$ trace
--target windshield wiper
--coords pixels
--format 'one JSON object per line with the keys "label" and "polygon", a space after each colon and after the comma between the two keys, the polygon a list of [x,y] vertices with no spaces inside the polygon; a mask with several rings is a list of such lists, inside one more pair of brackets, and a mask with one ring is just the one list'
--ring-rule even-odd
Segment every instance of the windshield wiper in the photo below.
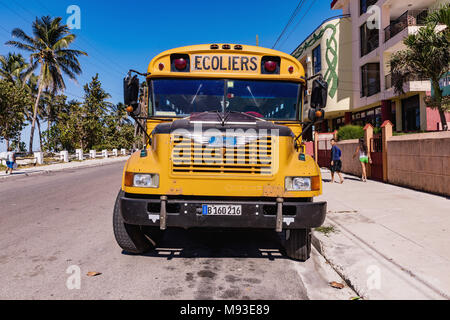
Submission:
{"label": "windshield wiper", "polygon": [[191,105],[193,104],[199,92],[203,85],[204,84],[200,84],[198,89],[190,104]]}
{"label": "windshield wiper", "polygon": [[252,96],[253,101],[254,99],[255,106],[259,108],[259,107],[255,98],[251,90],[250,86],[248,86],[246,87],[248,91],[249,91]]}

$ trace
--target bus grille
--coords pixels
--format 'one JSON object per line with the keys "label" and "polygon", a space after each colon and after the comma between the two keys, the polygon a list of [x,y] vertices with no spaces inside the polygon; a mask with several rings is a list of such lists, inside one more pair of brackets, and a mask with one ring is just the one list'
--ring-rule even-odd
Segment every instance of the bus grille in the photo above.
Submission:
{"label": "bus grille", "polygon": [[228,147],[226,148],[210,146],[207,144],[198,143],[190,139],[179,137],[174,137],[172,141],[172,172],[175,174],[203,174],[207,175],[214,174],[237,175],[272,175],[273,171],[274,142],[272,137],[260,137],[241,146]]}

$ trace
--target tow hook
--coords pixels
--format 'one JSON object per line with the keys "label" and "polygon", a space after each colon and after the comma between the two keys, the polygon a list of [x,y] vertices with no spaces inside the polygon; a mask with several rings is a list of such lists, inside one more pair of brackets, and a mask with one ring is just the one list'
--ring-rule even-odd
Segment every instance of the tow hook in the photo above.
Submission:
{"label": "tow hook", "polygon": [[275,231],[278,232],[282,232],[282,226],[283,220],[282,211],[284,199],[282,198],[278,198],[276,199],[277,203],[277,210],[276,223],[276,227]]}
{"label": "tow hook", "polygon": [[167,212],[166,210],[167,196],[161,196],[160,198],[161,202],[160,211],[160,229],[162,230],[166,230],[166,226]]}

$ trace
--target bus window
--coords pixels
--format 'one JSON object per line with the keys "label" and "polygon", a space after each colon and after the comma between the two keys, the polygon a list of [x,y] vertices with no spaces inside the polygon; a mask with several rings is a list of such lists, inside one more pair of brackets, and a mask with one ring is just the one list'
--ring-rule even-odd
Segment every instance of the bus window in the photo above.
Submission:
{"label": "bus window", "polygon": [[296,116],[296,109],[300,84],[287,82],[273,81],[232,80],[234,81],[227,81],[227,92],[226,97],[229,102],[226,111],[233,111],[244,112],[257,117],[269,119],[273,119],[294,120]]}
{"label": "bus window", "polygon": [[200,79],[196,80],[186,79],[157,79],[152,81],[152,85],[154,98],[154,107],[156,116],[187,116],[195,112],[216,111],[222,111],[222,107],[224,98],[224,80],[212,80]]}
{"label": "bus window", "polygon": [[295,120],[300,84],[291,82],[272,81],[209,79],[154,79],[152,83],[155,116],[188,116],[193,113],[209,111],[229,112],[227,111],[243,112],[259,118],[282,120]]}

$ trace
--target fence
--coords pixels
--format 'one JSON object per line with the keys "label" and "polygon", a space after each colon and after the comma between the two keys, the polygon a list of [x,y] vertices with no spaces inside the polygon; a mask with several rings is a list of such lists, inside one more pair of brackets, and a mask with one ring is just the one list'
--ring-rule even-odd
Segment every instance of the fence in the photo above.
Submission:
{"label": "fence", "polygon": [[[97,159],[130,155],[134,151],[125,149],[102,150],[99,154],[96,150],[90,150],[89,153],[84,153],[82,149],[77,149],[75,153],[71,154],[67,151],[62,151],[58,153],[48,152],[36,152],[31,156],[25,154],[20,152],[16,153],[16,161],[18,165],[24,166],[28,165],[47,164],[55,164],[64,162],[77,161],[81,161],[89,159]],[[1,164],[6,166],[6,160],[1,159]]]}
{"label": "fence", "polygon": [[[372,163],[368,165],[368,177],[372,179],[423,191],[450,196],[450,131],[446,131],[411,134],[399,136],[392,136],[392,125],[391,121],[385,121],[381,127],[382,131],[381,135],[374,135],[372,125],[366,125],[364,138],[371,155]],[[360,176],[362,172],[358,157],[353,158],[358,144],[358,139],[339,141],[338,146],[342,152],[342,172]],[[329,167],[329,164],[323,165],[324,161],[320,156],[317,161],[321,167]]]}

